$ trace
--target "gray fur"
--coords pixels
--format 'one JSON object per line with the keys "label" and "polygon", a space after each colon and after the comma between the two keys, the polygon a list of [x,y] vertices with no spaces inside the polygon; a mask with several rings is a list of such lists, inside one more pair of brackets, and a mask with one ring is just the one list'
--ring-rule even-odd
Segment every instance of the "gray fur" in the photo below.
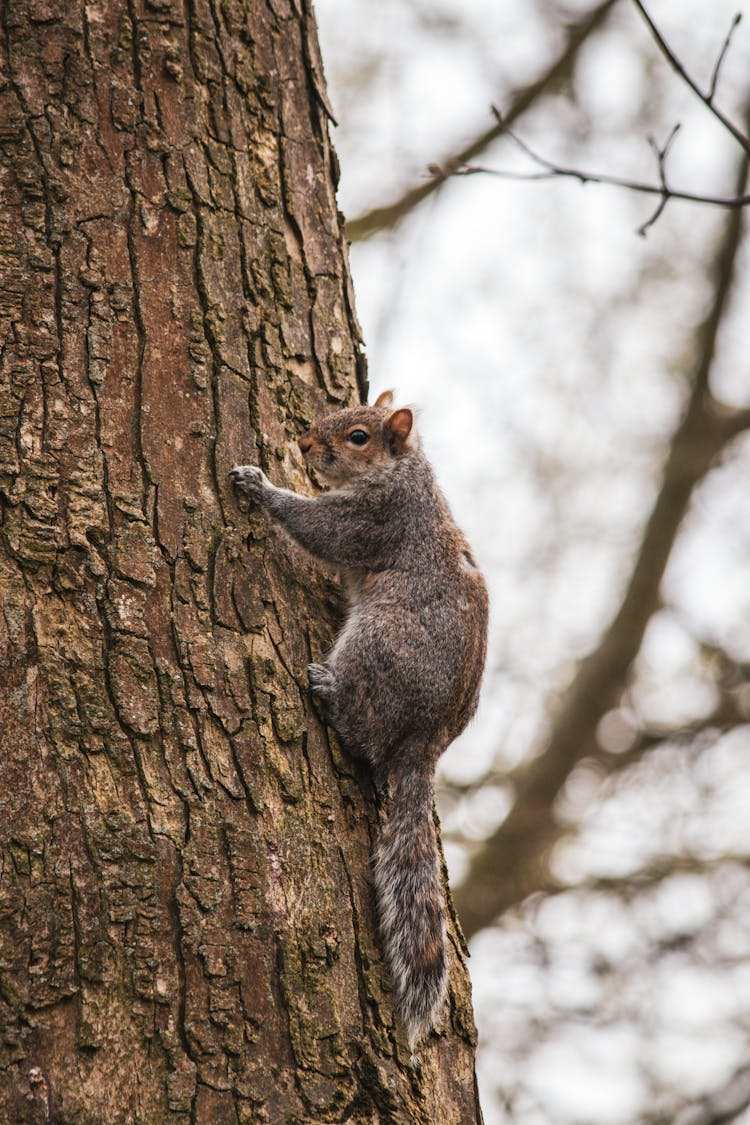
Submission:
{"label": "gray fur", "polygon": [[[367,758],[392,799],[388,819],[381,833],[373,863],[380,928],[399,1013],[412,1046],[429,1030],[444,994],[446,971],[443,901],[432,814],[434,769],[437,759],[468,722],[476,707],[486,648],[487,598],[485,583],[435,481],[432,470],[409,427],[408,410],[391,413],[378,405],[344,410],[320,422],[300,444],[313,466],[343,486],[311,499],[273,486],[259,469],[248,465],[232,470],[235,484],[261,505],[310,553],[342,568],[351,599],[348,617],[326,663],[309,665],[310,688],[325,704],[329,721],[349,751]],[[365,450],[351,449],[347,436],[355,426],[365,426],[371,438]]]}

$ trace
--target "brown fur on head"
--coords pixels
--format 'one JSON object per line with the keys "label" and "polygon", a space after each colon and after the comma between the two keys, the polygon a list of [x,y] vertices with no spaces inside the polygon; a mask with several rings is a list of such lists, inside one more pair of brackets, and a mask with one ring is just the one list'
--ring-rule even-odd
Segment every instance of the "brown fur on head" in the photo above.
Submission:
{"label": "brown fur on head", "polygon": [[400,456],[416,444],[413,412],[408,408],[392,409],[393,391],[384,391],[374,404],[347,408],[327,416],[313,426],[298,442],[307,463],[334,485],[340,485],[368,471],[375,465],[386,463]]}

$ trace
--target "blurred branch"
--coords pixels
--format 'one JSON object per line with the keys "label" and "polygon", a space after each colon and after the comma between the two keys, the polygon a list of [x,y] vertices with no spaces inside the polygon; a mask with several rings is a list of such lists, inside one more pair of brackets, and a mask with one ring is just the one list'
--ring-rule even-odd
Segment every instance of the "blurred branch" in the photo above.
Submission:
{"label": "blurred branch", "polygon": [[646,888],[657,886],[675,875],[696,875],[703,876],[717,871],[728,866],[750,867],[750,853],[728,854],[710,858],[691,855],[664,855],[656,858],[642,868],[625,875],[591,877],[577,882],[549,881],[540,889],[546,894],[554,895],[581,892],[613,894],[628,900],[634,897]]}
{"label": "blurred branch", "polygon": [[724,421],[724,424],[729,438],[736,436],[750,429],[750,408],[744,408],[731,412]]}
{"label": "blurred branch", "polygon": [[[689,398],[681,421],[674,434],[663,471],[661,486],[648,520],[622,604],[598,646],[582,663],[559,709],[546,747],[531,763],[516,788],[515,801],[506,819],[473,857],[465,881],[456,889],[454,901],[468,938],[547,881],[547,856],[562,830],[555,815],[555,802],[574,767],[584,758],[598,756],[597,727],[603,716],[618,704],[630,668],[640,648],[647,624],[659,603],[660,584],[678,532],[694,491],[729,438],[727,425],[709,391],[709,377],[714,356],[718,330],[728,302],[741,235],[741,210],[729,214],[723,241],[716,256],[714,302],[706,320],[697,333],[696,360]],[[747,180],[748,158],[744,158],[736,192],[741,195]]]}
{"label": "blurred branch", "polygon": [[[750,722],[750,707],[738,689],[750,688],[750,681],[725,685],[715,708],[708,714],[693,722],[675,727],[646,727],[633,732],[633,740],[624,750],[610,750],[597,744],[595,751],[589,760],[600,765],[608,778],[617,776],[642,761],[649,753],[669,745],[688,744],[701,737],[718,736]],[[441,802],[452,802],[471,796],[486,786],[517,787],[523,786],[525,774],[534,764],[525,762],[510,772],[494,768],[476,780],[463,784],[450,781],[441,776],[439,780],[438,791]],[[457,832],[448,833],[444,829],[443,837],[467,843],[465,837]]]}
{"label": "blurred branch", "polygon": [[670,1115],[669,1119],[662,1117],[650,1119],[653,1125],[727,1125],[738,1120],[743,1113],[750,1107],[750,1066],[746,1065],[737,1069],[722,1088],[709,1096],[683,1106],[678,1115]]}
{"label": "blurred branch", "polygon": [[616,753],[599,748],[592,759],[604,767],[608,778],[619,774],[639,763],[650,753],[670,745],[685,745],[702,738],[712,740],[748,722],[746,711],[735,698],[728,696],[723,698],[717,708],[706,718],[679,728],[661,731],[655,730],[645,730],[640,733],[629,748],[623,752]]}
{"label": "blurred branch", "polygon": [[590,34],[601,25],[616,1],[605,0],[582,18],[569,26],[563,50],[542,75],[529,85],[515,92],[502,121],[498,120],[494,126],[482,132],[456,153],[450,154],[433,166],[433,175],[431,179],[410,188],[391,204],[371,210],[347,223],[347,236],[352,242],[364,240],[380,230],[391,229],[426,198],[439,189],[456,170],[474,160],[517,119],[553,84],[568,74],[580,48]]}
{"label": "blurred branch", "polygon": [[[650,751],[671,744],[688,743],[712,733],[721,734],[750,723],[750,661],[738,660],[716,641],[695,635],[688,622],[683,620],[681,625],[698,646],[702,660],[709,661],[713,667],[709,683],[719,692],[716,705],[706,714],[689,723],[678,725],[640,725],[632,721],[634,709],[626,685],[613,715],[626,710],[629,715],[621,721],[626,733],[623,749],[609,749],[597,733],[597,750],[592,760],[602,766],[609,777],[623,772],[643,759]],[[479,777],[468,782],[458,783],[438,774],[438,790],[442,801],[453,801],[469,796],[488,786],[517,787],[522,781],[530,763],[523,761],[512,769],[493,766]],[[678,607],[663,601],[661,606],[677,617],[681,617]],[[746,428],[750,427],[750,410],[736,412],[746,418]],[[454,833],[455,840],[461,838],[459,833]]]}
{"label": "blurred branch", "polygon": [[703,92],[668,45],[641,0],[632,0],[635,6],[641,14],[658,46],[671,66],[682,79],[693,91],[715,117],[743,148],[746,153],[750,156],[750,138],[713,103],[720,70],[731,42],[732,36],[741,19],[741,14],[737,13],[734,17],[715,64],[708,94]]}

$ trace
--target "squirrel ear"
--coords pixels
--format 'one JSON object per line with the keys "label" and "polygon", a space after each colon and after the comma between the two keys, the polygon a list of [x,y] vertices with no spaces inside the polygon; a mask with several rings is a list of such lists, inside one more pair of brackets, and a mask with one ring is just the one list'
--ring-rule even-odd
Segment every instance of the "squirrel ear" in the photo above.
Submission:
{"label": "squirrel ear", "polygon": [[381,393],[373,404],[378,407],[390,407],[393,402],[394,394],[393,390],[386,390]]}
{"label": "squirrel ear", "polygon": [[389,415],[386,419],[383,426],[384,433],[391,447],[394,452],[402,452],[406,445],[412,430],[414,419],[412,410],[408,408],[400,408]]}

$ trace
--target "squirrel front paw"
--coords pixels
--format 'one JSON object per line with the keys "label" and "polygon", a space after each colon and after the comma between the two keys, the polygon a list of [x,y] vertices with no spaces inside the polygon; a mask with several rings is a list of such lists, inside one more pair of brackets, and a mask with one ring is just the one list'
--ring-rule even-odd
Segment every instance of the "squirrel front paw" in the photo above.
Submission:
{"label": "squirrel front paw", "polygon": [[308,666],[308,675],[311,692],[316,696],[325,701],[329,700],[333,693],[336,682],[335,674],[332,668],[327,664],[321,664],[313,663]]}
{"label": "squirrel front paw", "polygon": [[238,488],[256,502],[260,500],[263,490],[269,483],[262,470],[256,466],[245,465],[233,467],[230,473],[234,486]]}

